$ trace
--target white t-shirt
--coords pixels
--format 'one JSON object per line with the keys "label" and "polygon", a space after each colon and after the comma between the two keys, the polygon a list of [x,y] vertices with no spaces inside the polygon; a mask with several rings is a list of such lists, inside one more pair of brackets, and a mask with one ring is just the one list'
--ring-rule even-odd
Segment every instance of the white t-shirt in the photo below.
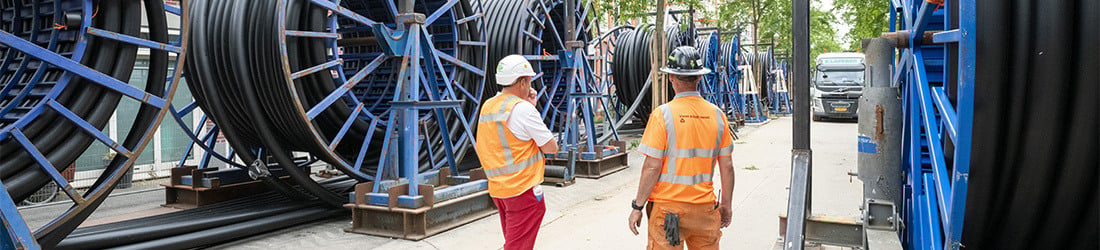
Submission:
{"label": "white t-shirt", "polygon": [[534,139],[537,145],[543,146],[555,137],[544,123],[540,114],[534,105],[526,101],[522,101],[517,104],[513,108],[506,124],[507,128],[511,131],[516,138],[522,141],[525,141]]}

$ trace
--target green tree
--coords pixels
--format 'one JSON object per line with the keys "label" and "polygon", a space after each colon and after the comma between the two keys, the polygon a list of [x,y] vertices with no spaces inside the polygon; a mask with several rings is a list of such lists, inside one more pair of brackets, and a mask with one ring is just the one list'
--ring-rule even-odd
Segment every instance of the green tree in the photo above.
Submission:
{"label": "green tree", "polygon": [[[789,52],[792,48],[791,31],[791,0],[734,0],[725,3],[718,7],[720,27],[727,30],[747,30],[755,24],[757,29],[757,36],[760,41],[772,41],[776,49],[783,49]],[[833,25],[839,20],[831,11],[814,6],[811,10],[810,31],[811,51],[811,59],[825,51],[839,52],[842,48],[837,40],[837,32]],[[746,38],[754,36],[750,33],[741,32]]]}
{"label": "green tree", "polygon": [[810,39],[811,43],[810,60],[811,67],[815,67],[816,63],[815,58],[822,53],[827,52],[842,52],[840,43],[836,39],[836,30],[833,26],[837,18],[828,11],[821,10],[816,8],[811,8],[810,15],[811,15],[810,24]]}
{"label": "green tree", "polygon": [[839,12],[844,21],[852,25],[851,30],[845,35],[844,40],[847,41],[847,46],[849,50],[854,50],[861,47],[861,39],[868,38],[879,37],[881,33],[886,31],[888,27],[888,2],[881,0],[835,0],[834,4]]}

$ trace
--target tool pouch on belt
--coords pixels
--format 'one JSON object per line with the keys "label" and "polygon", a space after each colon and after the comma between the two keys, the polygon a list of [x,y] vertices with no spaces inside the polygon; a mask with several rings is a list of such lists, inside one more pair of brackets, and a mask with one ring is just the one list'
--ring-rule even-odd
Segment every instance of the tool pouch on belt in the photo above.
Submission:
{"label": "tool pouch on belt", "polygon": [[674,213],[667,213],[665,218],[664,225],[665,236],[671,246],[676,246],[680,244],[680,236],[678,222],[679,224],[679,216]]}

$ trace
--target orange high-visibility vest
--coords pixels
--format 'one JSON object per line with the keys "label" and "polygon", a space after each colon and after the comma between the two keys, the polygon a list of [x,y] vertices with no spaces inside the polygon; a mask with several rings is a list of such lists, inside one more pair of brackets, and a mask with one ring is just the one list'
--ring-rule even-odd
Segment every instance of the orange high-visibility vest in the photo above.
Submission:
{"label": "orange high-visibility vest", "polygon": [[506,128],[506,123],[514,106],[523,100],[517,96],[509,94],[501,94],[485,101],[480,112],[476,136],[477,141],[476,148],[480,162],[489,182],[489,190],[490,196],[498,198],[506,198],[518,195],[543,182],[545,168],[543,154],[534,140],[522,141],[516,138],[513,133]]}
{"label": "orange high-visibility vest", "polygon": [[656,202],[679,202],[697,204],[714,202],[715,198],[712,180],[714,167],[718,157],[731,155],[733,150],[732,135],[728,128],[728,122],[722,110],[705,100],[696,92],[681,92],[670,102],[660,106],[652,112],[637,151],[650,157],[663,159],[662,173],[648,200]]}

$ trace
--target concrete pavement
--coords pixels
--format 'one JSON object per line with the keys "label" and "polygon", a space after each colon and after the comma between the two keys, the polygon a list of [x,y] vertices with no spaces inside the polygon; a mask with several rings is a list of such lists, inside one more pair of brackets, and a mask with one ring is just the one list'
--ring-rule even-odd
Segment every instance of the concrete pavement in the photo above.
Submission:
{"label": "concrete pavement", "polygon": [[[778,236],[778,215],[786,211],[790,163],[791,118],[779,118],[759,127],[749,127],[742,130],[734,152],[736,179],[734,198],[733,225],[723,230],[722,249],[770,249]],[[631,167],[598,180],[578,179],[576,184],[565,188],[545,187],[548,210],[543,222],[536,249],[645,249],[644,225],[641,235],[635,236],[628,230],[626,219],[630,212],[628,205],[635,195],[643,156],[632,153],[629,159]],[[499,217],[494,215],[420,241],[412,241],[346,233],[341,230],[350,226],[350,219],[344,218],[282,230],[215,247],[219,249],[293,249],[314,248],[337,249],[500,249],[504,241],[501,233]],[[846,172],[856,169],[856,124],[852,122],[814,122],[812,126],[812,146],[814,151],[813,196],[814,214],[857,217],[862,193],[860,181],[853,178],[850,182]]]}

